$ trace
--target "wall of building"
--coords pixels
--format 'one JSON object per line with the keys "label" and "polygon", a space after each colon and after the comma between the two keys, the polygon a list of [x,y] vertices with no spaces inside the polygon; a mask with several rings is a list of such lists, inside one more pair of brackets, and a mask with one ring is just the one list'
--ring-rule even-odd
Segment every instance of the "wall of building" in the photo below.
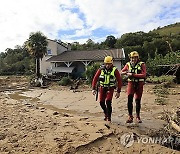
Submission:
{"label": "wall of building", "polygon": [[67,48],[58,43],[57,44],[57,55],[62,54],[60,53],[64,53],[62,52],[69,50]]}
{"label": "wall of building", "polygon": [[51,69],[51,63],[46,61],[47,60],[52,56],[46,56],[44,57],[43,57],[40,63],[40,73],[45,74],[49,73],[49,72]]}
{"label": "wall of building", "polygon": [[121,61],[115,61],[113,62],[114,66],[116,66],[120,72],[121,68],[122,70]]}
{"label": "wall of building", "polygon": [[65,51],[67,50],[67,48],[63,46],[59,43],[55,41],[51,40],[48,39],[47,53],[42,59],[40,65],[40,73],[45,74],[47,74],[49,69],[50,71],[51,69],[51,63],[46,61],[48,59],[53,56],[60,54]]}
{"label": "wall of building", "polygon": [[[70,67],[74,67],[74,69],[72,73],[72,76],[76,78],[79,77],[83,76],[82,75],[85,71],[85,67],[83,63],[82,62],[78,62],[74,61],[70,66]],[[57,63],[56,66],[57,67],[67,67],[66,64],[65,65],[62,61],[61,63]]]}

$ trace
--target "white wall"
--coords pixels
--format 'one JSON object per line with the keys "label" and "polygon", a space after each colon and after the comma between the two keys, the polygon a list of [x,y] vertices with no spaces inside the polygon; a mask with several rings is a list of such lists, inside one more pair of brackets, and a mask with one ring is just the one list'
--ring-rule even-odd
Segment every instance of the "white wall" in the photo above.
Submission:
{"label": "white wall", "polygon": [[64,52],[65,51],[67,51],[67,48],[63,46],[58,43],[57,44],[57,55],[58,55]]}
{"label": "white wall", "polygon": [[49,69],[51,69],[51,64],[52,63],[45,61],[51,57],[52,56],[47,56],[43,57],[43,58],[40,63],[40,73],[45,74],[47,73],[47,69],[51,70]]}
{"label": "white wall", "polygon": [[121,66],[121,61],[119,60],[120,61],[115,61],[114,60],[113,65],[117,67],[119,71],[122,69]]}
{"label": "white wall", "polygon": [[57,41],[49,40],[49,39],[47,40],[48,42],[47,50],[50,50],[51,52],[52,53],[48,55],[48,54],[43,57],[40,63],[40,73],[45,74],[47,74],[47,69],[51,69],[51,63],[46,61],[48,59],[53,56],[55,56],[67,50],[67,48],[66,48],[59,43],[55,42]]}

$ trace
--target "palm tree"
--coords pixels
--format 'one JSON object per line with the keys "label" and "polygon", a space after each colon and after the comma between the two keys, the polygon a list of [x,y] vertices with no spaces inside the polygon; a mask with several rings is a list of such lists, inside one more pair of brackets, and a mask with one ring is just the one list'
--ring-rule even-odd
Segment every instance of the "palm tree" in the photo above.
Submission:
{"label": "palm tree", "polygon": [[41,60],[46,53],[47,51],[47,46],[48,44],[46,36],[42,33],[38,31],[39,32],[33,33],[35,32],[30,33],[29,39],[25,42],[25,45],[29,52],[36,60],[36,74],[39,80],[40,76],[40,58]]}

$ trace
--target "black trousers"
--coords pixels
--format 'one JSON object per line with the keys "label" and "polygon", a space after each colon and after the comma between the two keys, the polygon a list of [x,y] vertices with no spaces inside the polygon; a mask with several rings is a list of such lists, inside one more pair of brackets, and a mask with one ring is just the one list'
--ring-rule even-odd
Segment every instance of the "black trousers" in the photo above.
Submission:
{"label": "black trousers", "polygon": [[105,115],[109,118],[111,118],[112,110],[112,101],[108,100],[106,102],[102,102],[101,100],[100,105],[103,110]]}
{"label": "black trousers", "polygon": [[[129,94],[131,95],[128,95],[128,104],[127,102],[128,112],[131,117],[132,116],[133,110],[133,95]],[[136,116],[139,117],[140,117],[141,102],[141,99],[137,99],[135,100],[136,104]]]}

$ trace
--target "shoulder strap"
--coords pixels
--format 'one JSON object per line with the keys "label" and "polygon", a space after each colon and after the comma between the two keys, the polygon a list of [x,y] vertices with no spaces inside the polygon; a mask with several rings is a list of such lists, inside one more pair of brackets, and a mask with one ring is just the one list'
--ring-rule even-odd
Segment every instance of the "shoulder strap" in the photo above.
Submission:
{"label": "shoulder strap", "polygon": [[137,65],[138,67],[138,64],[141,68],[142,64],[144,64],[144,62],[143,62],[138,62]]}
{"label": "shoulder strap", "polygon": [[102,70],[106,69],[105,68],[104,64],[103,66],[102,64],[99,69]]}
{"label": "shoulder strap", "polygon": [[139,62],[140,65],[144,64],[144,62]]}

